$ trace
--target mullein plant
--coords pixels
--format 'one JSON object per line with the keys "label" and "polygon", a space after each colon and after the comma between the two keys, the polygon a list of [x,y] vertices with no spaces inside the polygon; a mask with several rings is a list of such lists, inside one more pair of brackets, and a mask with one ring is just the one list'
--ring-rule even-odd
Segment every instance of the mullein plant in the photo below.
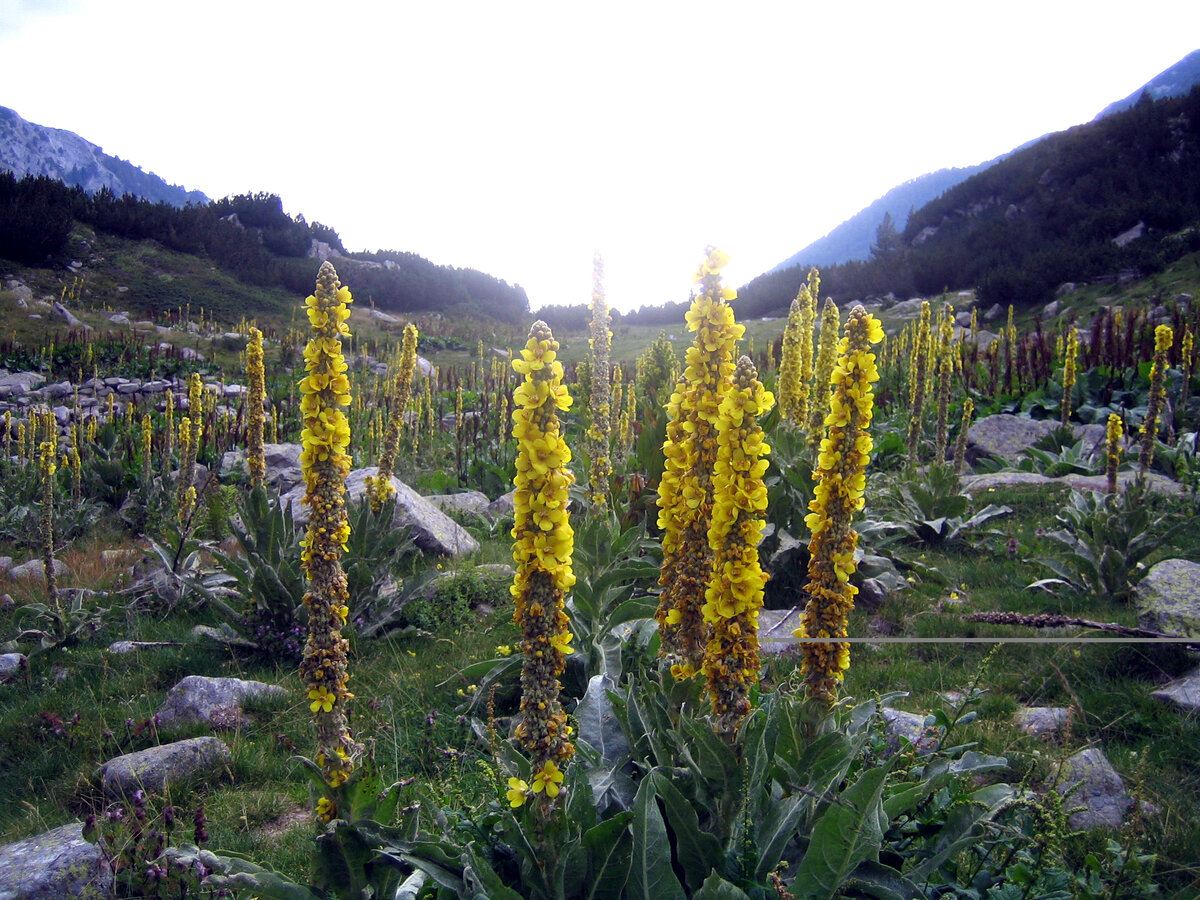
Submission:
{"label": "mullein plant", "polygon": [[926,376],[928,367],[931,319],[931,309],[928,301],[923,301],[914,341],[914,349],[912,366],[909,372],[909,385],[910,417],[907,436],[908,465],[916,464],[922,428],[922,412],[924,407],[926,391]]}
{"label": "mullein plant", "polygon": [[665,468],[658,487],[658,524],[662,532],[663,559],[659,583],[663,587],[655,615],[662,639],[661,654],[670,662],[672,675],[679,680],[693,676],[702,664],[709,635],[700,608],[712,572],[712,553],[707,539],[712,517],[712,474],[717,456],[717,426],[719,405],[728,389],[734,368],[732,353],[745,328],[735,323],[731,302],[737,291],[722,285],[720,271],[728,263],[728,255],[710,246],[695,278],[701,288],[686,315],[687,328],[697,334],[686,355],[686,368],[667,405],[668,421],[664,446]]}
{"label": "mullein plant", "polygon": [[851,527],[852,516],[864,506],[865,473],[873,443],[868,429],[873,415],[874,397],[872,385],[880,376],[870,346],[883,340],[882,325],[859,304],[851,310],[839,351],[839,358],[831,376],[832,395],[826,420],[827,434],[822,441],[815,471],[817,482],[805,521],[811,532],[809,578],[805,589],[810,598],[795,636],[802,640],[802,669],[810,697],[832,704],[849,663],[850,645],[835,639],[847,636],[847,619],[858,589],[849,582],[856,567],[854,557],[858,535]]}
{"label": "mullein plant", "polygon": [[968,397],[963,404],[959,433],[955,445],[953,467],[956,475],[961,473],[964,467],[970,427],[974,411],[974,402]]}
{"label": "mullein plant", "polygon": [[378,513],[394,495],[395,489],[391,483],[394,466],[399,447],[405,412],[411,397],[418,342],[418,330],[414,324],[410,323],[404,328],[400,361],[398,365],[393,388],[393,402],[386,439],[378,464],[378,470],[375,476],[368,476],[366,483],[367,492],[373,510]]}
{"label": "mullein plant", "polygon": [[1190,323],[1185,328],[1181,343],[1180,358],[1179,362],[1182,376],[1180,396],[1177,406],[1177,413],[1182,427],[1182,418],[1186,413],[1186,409],[1190,396],[1190,384],[1193,372],[1194,336]]}
{"label": "mullein plant", "polygon": [[586,444],[589,461],[589,489],[587,493],[590,509],[601,515],[607,509],[609,484],[612,469],[609,457],[609,445],[613,404],[610,366],[611,344],[610,317],[603,286],[603,260],[597,252],[593,262],[593,286],[589,346],[589,357],[591,364],[591,393],[589,407],[591,415],[591,422],[586,432]]}
{"label": "mullein plant", "polygon": [[1065,343],[1063,362],[1063,370],[1061,416],[1061,425],[1067,428],[1072,412],[1072,396],[1077,377],[1077,360],[1079,347],[1078,333],[1075,328],[1070,328]]}
{"label": "mullein plant", "polygon": [[1106,479],[1107,493],[1112,494],[1117,493],[1117,473],[1121,456],[1121,449],[1120,445],[1123,435],[1123,426],[1120,416],[1115,413],[1110,413],[1107,420],[1106,429]]}
{"label": "mullein plant", "polygon": [[783,417],[794,424],[801,425],[807,422],[810,382],[812,377],[813,339],[816,305],[816,297],[812,290],[814,285],[820,285],[816,269],[809,271],[808,283],[802,285],[796,298],[792,301],[783,337],[779,377],[780,406]]}
{"label": "mullein plant", "polygon": [[1173,344],[1174,336],[1172,327],[1164,324],[1155,328],[1155,348],[1150,377],[1150,388],[1146,412],[1141,431],[1141,444],[1139,458],[1139,479],[1144,480],[1152,464],[1155,441],[1158,429],[1159,419],[1165,400],[1165,376],[1169,363],[1168,354]]}
{"label": "mullein plant", "polygon": [[938,385],[937,414],[935,436],[934,463],[941,466],[945,463],[948,438],[948,418],[952,376],[954,372],[954,356],[953,323],[949,312],[940,321],[937,348],[937,365]]}
{"label": "mullein plant", "polygon": [[[345,480],[349,470],[350,428],[345,412],[351,399],[341,338],[350,334],[347,322],[352,295],[340,282],[333,266],[326,260],[319,269],[314,293],[305,300],[312,334],[304,352],[306,375],[299,383],[303,421],[301,463],[306,490],[303,502],[311,511],[306,534],[302,541],[302,564],[309,585],[303,599],[308,615],[308,634],[300,668],[314,720],[317,742],[316,762],[328,787],[336,789],[348,780],[363,749],[351,737],[346,706],[353,696],[348,689],[347,657],[348,641],[340,634],[349,617],[347,580],[340,561],[350,533],[345,506]],[[317,804],[317,817],[328,822],[336,815],[336,800],[325,795]]]}
{"label": "mullein plant", "polygon": [[558,412],[571,408],[571,398],[563,382],[563,367],[556,357],[559,346],[548,326],[540,320],[532,325],[525,348],[511,365],[525,379],[515,392],[512,434],[517,443],[514,503],[513,550],[516,573],[510,589],[515,602],[514,620],[521,631],[522,664],[520,718],[514,736],[530,756],[533,786],[510,782],[510,801],[519,806],[518,800],[533,793],[552,801],[558,795],[563,777],[562,768],[575,752],[559,695],[561,688],[558,679],[573,648],[564,599],[576,580],[572,570],[573,533],[569,520],[569,490],[574,478],[568,467],[572,455],[562,433]]}
{"label": "mullein plant", "polygon": [[247,463],[252,490],[262,488],[265,482],[266,470],[264,451],[264,429],[265,373],[262,332],[254,326],[250,331],[246,352],[246,370],[248,383],[246,441]]}
{"label": "mullein plant", "polygon": [[712,577],[706,591],[702,615],[711,632],[702,661],[717,730],[731,740],[750,710],[750,689],[757,683],[760,666],[758,635],[758,616],[768,575],[761,570],[757,548],[765,521],[762,517],[767,506],[767,492],[763,477],[768,465],[765,455],[770,452],[757,418],[773,408],[774,396],[763,388],[751,359],[742,355],[735,370],[732,385],[720,402],[717,426],[717,455],[712,478],[713,512],[707,540],[713,555]]}
{"label": "mullein plant", "polygon": [[819,446],[824,427],[824,419],[829,409],[829,379],[836,361],[840,327],[840,311],[831,298],[827,296],[822,312],[817,343],[817,353],[813,377],[814,389],[809,417],[809,442],[814,452]]}
{"label": "mullein plant", "polygon": [[41,506],[41,533],[47,602],[58,610],[62,614],[57,587],[54,550],[54,528],[55,474],[57,467],[57,449],[55,440],[51,439],[40,443],[39,463],[42,489]]}

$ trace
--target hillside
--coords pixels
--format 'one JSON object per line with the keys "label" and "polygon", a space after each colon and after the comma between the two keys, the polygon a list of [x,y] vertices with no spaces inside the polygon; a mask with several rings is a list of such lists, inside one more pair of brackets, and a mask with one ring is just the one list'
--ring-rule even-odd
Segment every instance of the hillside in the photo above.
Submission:
{"label": "hillside", "polygon": [[[1200,87],[1186,96],[1153,101],[1146,98],[1129,110],[1049,136],[964,181],[913,213],[901,231],[867,261],[854,261],[822,269],[822,288],[840,301],[892,292],[899,296],[928,295],[949,289],[976,289],[984,302],[1023,306],[1049,300],[1060,283],[1114,279],[1153,275],[1173,260],[1200,247]],[[739,291],[739,315],[754,316],[784,311],[804,280],[804,266],[760,275]]]}
{"label": "hillside", "polygon": [[85,140],[72,132],[28,122],[12,109],[0,106],[0,170],[10,171],[19,178],[28,175],[49,177],[80,188],[90,195],[104,188],[117,196],[128,194],[178,207],[188,204],[206,204],[210,199],[202,193],[169,183],[153,173],[148,173],[131,163],[103,152],[102,148]]}
{"label": "hillside", "polygon": [[1096,120],[1130,108],[1135,105],[1145,93],[1153,100],[1186,95],[1195,84],[1200,83],[1200,50],[1196,50],[1152,79],[1140,88],[1123,99],[1108,105],[1096,116]]}

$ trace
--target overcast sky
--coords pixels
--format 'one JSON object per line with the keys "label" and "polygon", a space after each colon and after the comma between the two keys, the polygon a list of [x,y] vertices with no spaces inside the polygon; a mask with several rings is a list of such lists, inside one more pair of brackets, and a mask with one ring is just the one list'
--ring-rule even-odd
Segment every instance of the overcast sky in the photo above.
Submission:
{"label": "overcast sky", "polygon": [[232,2],[178,3],[159,0],[0,0],[1,103],[37,124],[67,129],[167,179],[215,198],[253,190],[278,193],[286,210],[335,227],[348,249],[414,251],[437,263],[482,270],[526,288],[532,306],[589,302],[593,250],[605,256],[609,304],[621,309],[685,298],[705,244],[715,243],[730,253],[729,281],[742,284],[810,243],[899,183],[939,168],[978,164],[1040,135],[1084,122],[1200,46],[1200,2],[844,2],[553,2]]}

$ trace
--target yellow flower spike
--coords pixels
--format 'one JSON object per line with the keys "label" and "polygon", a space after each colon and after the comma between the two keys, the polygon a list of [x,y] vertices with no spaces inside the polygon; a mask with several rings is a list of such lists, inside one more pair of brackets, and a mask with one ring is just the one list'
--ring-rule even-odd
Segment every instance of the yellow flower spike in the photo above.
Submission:
{"label": "yellow flower spike", "polygon": [[672,673],[693,672],[702,665],[709,632],[700,609],[713,564],[707,537],[713,514],[711,474],[717,458],[717,423],[719,406],[730,385],[733,368],[732,351],[745,328],[736,324],[718,273],[728,257],[710,247],[697,275],[702,287],[686,315],[687,327],[697,335],[686,354],[686,368],[667,405],[668,421],[664,446],[665,469],[659,485],[659,525],[663,530],[663,560],[659,582],[663,588],[655,616],[662,636],[662,655],[670,662]]}
{"label": "yellow flower spike", "polygon": [[1159,417],[1166,397],[1165,375],[1169,365],[1168,357],[1174,341],[1174,332],[1171,326],[1163,324],[1155,328],[1155,349],[1150,376],[1150,389],[1145,416],[1140,433],[1141,441],[1138,474],[1139,479],[1144,480],[1153,460],[1155,442],[1159,425]]}
{"label": "yellow flower spike", "polygon": [[412,385],[416,364],[419,335],[416,326],[410,323],[404,329],[400,359],[396,373],[392,392],[394,396],[387,434],[376,474],[367,478],[366,487],[373,510],[377,512],[394,496],[395,489],[391,481],[404,422],[404,414],[412,393]]}
{"label": "yellow flower spike", "polygon": [[512,366],[526,378],[514,394],[513,433],[518,445],[514,498],[513,555],[517,570],[511,590],[515,603],[514,620],[521,629],[523,650],[521,716],[515,735],[538,767],[568,760],[575,750],[566,733],[566,716],[559,699],[560,681],[572,638],[564,605],[565,595],[575,581],[570,562],[573,549],[573,533],[569,523],[569,489],[575,478],[566,466],[572,456],[563,438],[557,411],[571,405],[562,383],[563,369],[556,356],[559,345],[543,321],[533,324],[526,346]]}
{"label": "yellow flower spike", "polygon": [[1108,494],[1115,494],[1117,490],[1117,474],[1121,456],[1121,450],[1120,443],[1122,439],[1124,430],[1120,416],[1115,413],[1109,413],[1106,425],[1106,486]]}
{"label": "yellow flower spike", "polygon": [[811,638],[837,638],[846,636],[846,621],[857,591],[848,581],[855,569],[854,554],[858,536],[851,527],[852,515],[864,505],[865,471],[870,455],[861,449],[873,412],[873,383],[879,376],[870,350],[872,336],[879,334],[878,322],[859,305],[850,314],[840,348],[841,356],[834,370],[830,415],[826,417],[827,434],[821,443],[821,452],[815,474],[818,479],[805,521],[811,530],[809,580],[805,589],[810,598],[795,636],[802,639],[803,671],[810,696],[832,703],[849,662],[849,644],[836,641],[815,641]]}

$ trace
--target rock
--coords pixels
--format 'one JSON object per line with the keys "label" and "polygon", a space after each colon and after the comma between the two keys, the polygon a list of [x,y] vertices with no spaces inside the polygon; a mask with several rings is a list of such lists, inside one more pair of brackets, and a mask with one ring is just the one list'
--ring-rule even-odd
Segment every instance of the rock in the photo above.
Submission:
{"label": "rock", "polygon": [[396,317],[377,309],[369,309],[369,315],[378,321],[388,324],[399,324],[400,320]]}
{"label": "rock", "polygon": [[967,451],[969,460],[974,461],[989,455],[1007,461],[1014,461],[1020,457],[1021,451],[1032,446],[1039,440],[1057,430],[1059,423],[1054,420],[1035,420],[1012,415],[1001,414],[984,417],[976,421],[969,429]]}
{"label": "rock", "polygon": [[431,495],[425,499],[444,512],[458,511],[483,516],[487,515],[490,502],[486,495],[477,491],[468,491],[454,494]]}
{"label": "rock", "polygon": [[1143,628],[1183,637],[1200,637],[1200,564],[1182,559],[1165,559],[1152,566],[1135,588],[1135,596],[1139,609],[1139,623]]}
{"label": "rock", "polygon": [[[18,579],[45,578],[45,572],[44,561],[40,558],[30,560],[11,569],[9,573],[10,577]],[[70,570],[63,561],[56,558],[53,561],[53,568],[56,576],[65,577],[71,574]]]}
{"label": "rock", "polygon": [[1059,301],[1057,299],[1045,305],[1042,316],[1047,319],[1054,318],[1058,314],[1060,307]]}
{"label": "rock", "polygon": [[38,373],[28,372],[21,372],[12,374],[5,373],[0,376],[0,399],[6,399],[16,396],[21,396],[42,385],[46,380],[45,376]]}
{"label": "rock", "polygon": [[488,507],[488,512],[492,517],[511,516],[515,514],[515,505],[514,501],[515,489],[503,495],[490,503]]}
{"label": "rock", "polygon": [[67,381],[48,384],[40,388],[41,395],[49,399],[59,399],[70,396],[74,393],[75,389],[71,382]]}
{"label": "rock", "polygon": [[1004,309],[998,304],[993,304],[984,314],[985,321],[992,321],[1004,315]]}
{"label": "rock", "polygon": [[27,667],[28,663],[27,657],[21,653],[13,652],[0,654],[0,683],[6,683],[15,680],[20,677],[20,673]]}
{"label": "rock", "polygon": [[919,754],[927,754],[936,749],[940,741],[940,729],[933,727],[927,728],[925,724],[925,716],[885,707],[882,711],[885,733],[888,739],[888,755],[899,752],[903,747],[902,740],[912,744]]}
{"label": "rock", "polygon": [[955,314],[954,324],[963,329],[970,329],[972,314],[968,311],[961,311]]}
{"label": "rock", "polygon": [[224,742],[214,737],[199,737],[158,746],[120,756],[106,762],[99,770],[101,786],[106,795],[114,798],[131,795],[137,788],[152,793],[160,792],[167,786],[208,776],[215,776],[232,762],[232,753]]}
{"label": "rock", "polygon": [[1168,684],[1159,690],[1152,692],[1152,697],[1165,703],[1172,704],[1185,710],[1200,710],[1200,668],[1187,675]]}
{"label": "rock", "polygon": [[192,675],[184,678],[169,691],[157,713],[157,724],[160,731],[178,729],[198,724],[218,728],[236,728],[241,722],[243,702],[266,697],[285,697],[288,693],[281,687],[260,682],[231,678],[208,677]]}
{"label": "rock", "polygon": [[111,895],[112,876],[99,848],[84,838],[82,822],[62,826],[37,836],[13,843],[0,845],[0,900],[61,900],[68,897],[83,900],[103,900]]}
{"label": "rock", "polygon": [[228,648],[256,649],[257,645],[252,642],[241,637],[225,623],[222,627],[217,627],[202,625],[194,626],[189,633],[193,639],[200,643],[209,643]]}
{"label": "rock", "polygon": [[20,280],[14,279],[9,279],[4,281],[4,290],[11,292],[13,294],[21,308],[26,308],[33,300],[32,290]]}
{"label": "rock", "polygon": [[[1026,484],[1043,485],[1061,484],[1078,491],[1106,491],[1106,476],[1100,475],[1093,476],[1069,475],[1057,478],[1029,472],[1001,472],[962,476],[960,483],[961,489],[969,494],[991,488]],[[1148,473],[1146,483],[1150,490],[1166,494],[1183,493],[1183,486],[1157,473]],[[1123,487],[1136,480],[1138,474],[1133,471],[1118,472],[1118,485]]]}
{"label": "rock", "polygon": [[1145,233],[1146,227],[1144,221],[1139,221],[1136,225],[1113,238],[1113,242],[1119,247],[1123,247],[1142,237]]}
{"label": "rock", "polygon": [[1055,296],[1060,298],[1074,292],[1078,289],[1076,283],[1072,282],[1065,282],[1056,289]]}
{"label": "rock", "polygon": [[78,328],[87,329],[91,328],[79,320],[68,310],[60,303],[56,301],[53,304],[53,310],[56,315],[63,319],[68,326],[72,328]]}
{"label": "rock", "polygon": [[1054,707],[1024,707],[1016,711],[1015,722],[1018,728],[1024,733],[1040,737],[1053,737],[1068,726],[1072,712],[1070,708]]}
{"label": "rock", "polygon": [[915,298],[903,301],[897,303],[888,310],[889,314],[900,317],[907,317],[920,315],[922,304],[928,302],[922,298]]}
{"label": "rock", "polygon": [[1093,830],[1099,828],[1119,828],[1133,801],[1125,789],[1123,781],[1100,749],[1088,748],[1067,759],[1063,765],[1063,777],[1055,788],[1064,795],[1067,810],[1081,806],[1069,815],[1068,822],[1071,828],[1079,830]]}
{"label": "rock", "polygon": [[[266,483],[281,494],[287,494],[303,482],[303,473],[300,463],[302,445],[293,443],[265,443],[264,448],[264,462],[266,470]],[[248,478],[249,474],[245,449],[224,453],[219,472],[223,479],[236,470],[240,472]]]}
{"label": "rock", "polygon": [[14,563],[12,556],[0,556],[0,576],[9,576]]}
{"label": "rock", "polygon": [[113,642],[106,648],[106,652],[115,655],[124,655],[142,650],[182,646],[179,642],[167,641],[136,641],[125,640]]}
{"label": "rock", "polygon": [[[410,528],[415,545],[424,552],[448,556],[455,556],[473,553],[479,549],[479,544],[470,534],[410,487],[393,476],[391,482],[396,491],[393,528]],[[366,493],[365,479],[376,474],[378,469],[372,466],[351,471],[346,481],[346,497],[348,504],[360,500]],[[308,508],[302,504],[303,486],[299,486],[283,496],[281,502],[291,502],[294,519],[297,525],[308,524]]]}

